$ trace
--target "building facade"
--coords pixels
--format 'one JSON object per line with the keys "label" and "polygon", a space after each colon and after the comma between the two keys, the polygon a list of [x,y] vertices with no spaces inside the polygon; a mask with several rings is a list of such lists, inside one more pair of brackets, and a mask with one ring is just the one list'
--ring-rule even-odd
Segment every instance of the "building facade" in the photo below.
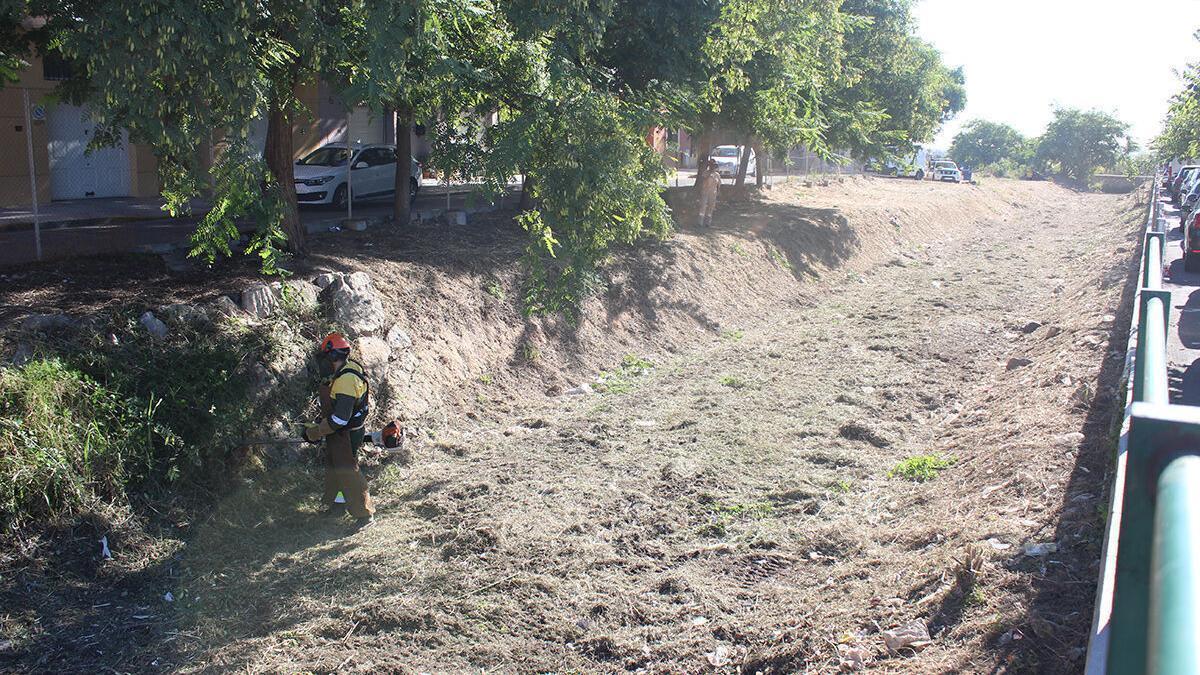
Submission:
{"label": "building facade", "polygon": [[[56,100],[54,88],[70,75],[62,62],[33,56],[17,82],[0,88],[0,152],[7,160],[0,164],[0,207],[25,207],[33,203],[35,187],[37,202],[115,198],[155,198],[161,193],[155,157],[149,145],[130,143],[122,132],[122,144],[87,152],[88,145],[97,134],[105,132],[90,119],[86,109]],[[297,114],[293,131],[293,154],[298,158],[329,142],[391,143],[394,139],[394,115],[376,115],[362,105],[349,111],[331,88],[319,82],[302,86],[296,94],[310,114]],[[413,153],[421,162],[428,158],[429,144],[423,135],[413,135]],[[252,141],[261,152],[266,136],[266,120],[252,124]],[[197,139],[197,152],[210,163],[214,149],[208,139]]]}

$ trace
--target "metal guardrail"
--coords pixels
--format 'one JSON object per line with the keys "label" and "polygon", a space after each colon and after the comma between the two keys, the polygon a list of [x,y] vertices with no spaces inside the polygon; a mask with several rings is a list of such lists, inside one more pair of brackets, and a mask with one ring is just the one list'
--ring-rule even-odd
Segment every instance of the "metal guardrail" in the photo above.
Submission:
{"label": "metal guardrail", "polygon": [[1159,185],[1157,180],[1151,189],[1151,203],[1144,236],[1138,288],[1126,360],[1127,400],[1119,444],[1086,670],[1087,675],[1200,673],[1200,408],[1169,404],[1166,346],[1171,294],[1162,288],[1162,272],[1166,239],[1159,216]]}

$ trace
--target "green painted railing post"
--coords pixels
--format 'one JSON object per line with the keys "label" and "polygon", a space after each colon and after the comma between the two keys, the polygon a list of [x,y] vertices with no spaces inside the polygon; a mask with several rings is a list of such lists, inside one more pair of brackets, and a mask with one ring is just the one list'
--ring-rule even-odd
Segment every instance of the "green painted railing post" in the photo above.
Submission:
{"label": "green painted railing post", "polygon": [[1134,401],[1167,402],[1166,342],[1166,331],[1169,321],[1171,291],[1155,290],[1144,288],[1139,295],[1140,309],[1140,318],[1137,337],[1138,341],[1133,374]]}
{"label": "green painted railing post", "polygon": [[[1152,552],[1156,546],[1156,500],[1163,499],[1158,493],[1163,468],[1200,449],[1200,407],[1134,402],[1131,406],[1125,479],[1123,486],[1116,486],[1124,495],[1119,531],[1116,576],[1109,632],[1108,654],[1105,672],[1117,675],[1140,675],[1146,672],[1150,647],[1149,632],[1152,621],[1151,584],[1157,562],[1152,566]],[[1159,673],[1197,671],[1158,670]],[[1164,640],[1174,640],[1174,635],[1164,634]],[[1191,609],[1200,612],[1200,605]],[[1200,517],[1200,510],[1193,515]]]}
{"label": "green painted railing post", "polygon": [[1159,475],[1154,523],[1147,673],[1153,675],[1200,674],[1200,457],[1190,455],[1173,460]]}
{"label": "green painted railing post", "polygon": [[1142,284],[1145,288],[1156,290],[1161,288],[1162,276],[1162,270],[1164,259],[1165,233],[1159,232],[1148,232],[1145,236],[1143,251]]}

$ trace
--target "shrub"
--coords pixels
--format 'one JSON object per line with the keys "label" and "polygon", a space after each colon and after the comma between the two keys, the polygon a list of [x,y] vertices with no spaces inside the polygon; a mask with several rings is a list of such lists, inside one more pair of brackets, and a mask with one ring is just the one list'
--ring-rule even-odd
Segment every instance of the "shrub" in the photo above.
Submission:
{"label": "shrub", "polygon": [[1009,158],[1007,158],[994,164],[983,167],[981,173],[988,174],[996,177],[1018,179],[1026,177],[1030,172],[1029,166]]}
{"label": "shrub", "polygon": [[623,394],[632,391],[635,386],[635,378],[653,371],[655,364],[651,361],[633,354],[627,354],[622,357],[621,362],[616,370],[602,372],[599,380],[594,387],[599,391],[610,394]]}
{"label": "shrub", "polygon": [[34,360],[21,367],[0,368],[0,524],[7,530],[34,518],[49,519],[87,508],[98,502],[124,500],[126,482],[146,476],[154,462],[153,438],[156,432],[158,407],[153,400],[144,404],[123,397],[57,359]]}
{"label": "shrub", "polygon": [[952,457],[943,457],[931,454],[926,454],[907,458],[900,462],[888,473],[888,477],[900,477],[919,482],[926,482],[935,478],[939,472],[953,465],[956,460]]}
{"label": "shrub", "polygon": [[268,410],[301,405],[300,386],[275,386],[264,396],[253,400],[251,366],[261,358],[275,359],[299,338],[297,327],[305,318],[285,311],[272,328],[251,328],[235,322],[200,328],[175,327],[165,340],[155,340],[132,319],[112,332],[123,336],[115,341],[90,332],[55,338],[44,336],[39,340],[46,353],[20,367],[0,368],[0,524],[10,531],[37,520],[47,521],[74,516],[102,502],[123,506],[132,490],[153,494],[169,487],[173,492],[185,486],[214,486],[225,480],[230,451],[242,444],[258,422],[272,418]]}
{"label": "shrub", "polygon": [[726,375],[721,377],[719,381],[721,385],[736,389],[744,388],[746,385],[745,381],[736,376]]}
{"label": "shrub", "polygon": [[[106,388],[141,408],[152,409],[162,425],[152,438],[154,465],[168,480],[176,480],[185,468],[209,468],[211,461],[224,459],[224,452],[242,440],[255,409],[248,400],[251,377],[246,366],[283,348],[283,337],[265,329],[251,329],[238,324],[225,324],[200,330],[177,329],[164,341],[155,340],[139,327],[131,325],[117,345],[96,338],[89,344],[68,345],[61,358]],[[287,333],[288,318],[279,318],[280,333]]]}

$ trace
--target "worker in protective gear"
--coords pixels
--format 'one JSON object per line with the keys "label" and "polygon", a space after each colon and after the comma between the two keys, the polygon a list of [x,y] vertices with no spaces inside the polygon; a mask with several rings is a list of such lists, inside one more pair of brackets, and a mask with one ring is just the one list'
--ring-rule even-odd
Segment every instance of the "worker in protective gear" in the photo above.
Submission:
{"label": "worker in protective gear", "polygon": [[304,440],[315,444],[324,439],[326,468],[323,501],[327,508],[326,515],[341,516],[348,510],[360,528],[373,522],[374,507],[371,500],[366,479],[359,470],[357,455],[365,436],[364,427],[369,410],[369,384],[365,370],[358,362],[350,358],[350,343],[340,333],[332,333],[320,342],[317,357],[317,364],[323,380],[319,390],[322,418],[320,423],[307,426],[303,433]]}
{"label": "worker in protective gear", "polygon": [[721,184],[721,180],[716,160],[710,158],[706,165],[700,168],[696,178],[700,193],[700,204],[698,212],[698,227],[710,227],[717,196]]}

